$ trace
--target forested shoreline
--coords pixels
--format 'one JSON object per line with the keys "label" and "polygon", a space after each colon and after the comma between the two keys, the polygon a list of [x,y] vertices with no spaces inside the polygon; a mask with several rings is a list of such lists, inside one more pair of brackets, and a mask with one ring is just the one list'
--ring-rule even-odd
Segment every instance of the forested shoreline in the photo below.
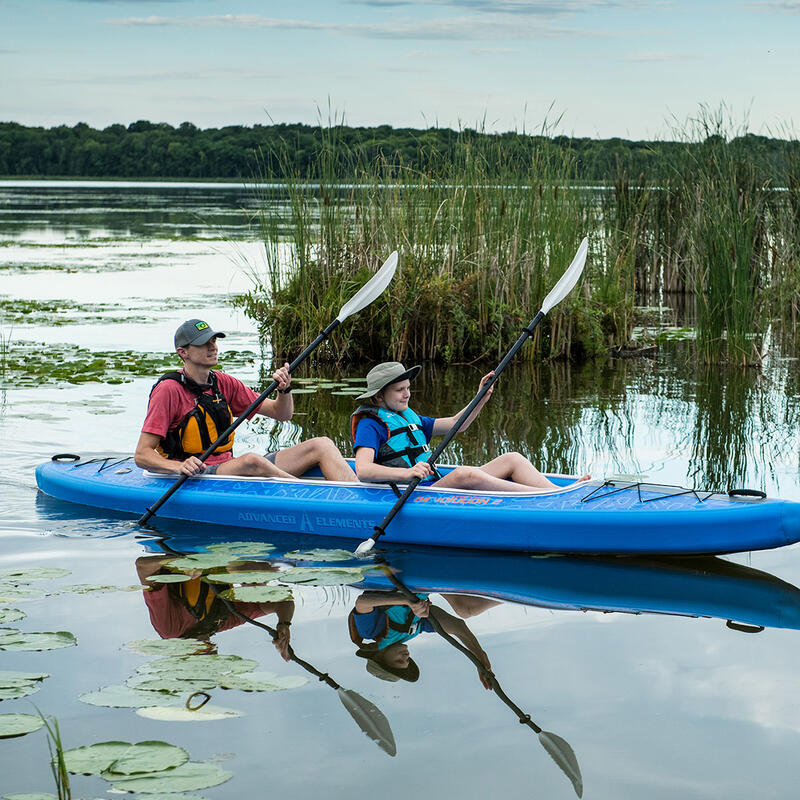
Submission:
{"label": "forested shoreline", "polygon": [[[466,144],[474,143],[483,153],[496,153],[497,165],[487,164],[487,174],[507,174],[509,166],[518,162],[521,172],[529,173],[533,156],[547,149],[572,161],[573,179],[595,183],[614,183],[622,172],[633,178],[643,176],[650,182],[667,178],[676,159],[702,144],[676,137],[674,141],[633,141],[619,138],[603,139],[532,135],[516,132],[493,134],[472,129],[365,127],[289,124],[242,126],[201,129],[187,121],[177,126],[140,120],[129,125],[115,124],[99,130],[82,123],[48,128],[24,126],[14,122],[0,122],[0,176],[17,177],[206,179],[252,179],[259,174],[275,181],[284,178],[313,180],[319,177],[318,155],[335,136],[338,163],[332,166],[343,179],[358,177],[358,166],[371,161],[384,163],[386,169],[429,171],[434,165],[455,157]],[[789,186],[793,172],[791,165],[800,153],[800,141],[746,134],[733,137],[729,144],[750,160],[765,181],[775,186]]]}

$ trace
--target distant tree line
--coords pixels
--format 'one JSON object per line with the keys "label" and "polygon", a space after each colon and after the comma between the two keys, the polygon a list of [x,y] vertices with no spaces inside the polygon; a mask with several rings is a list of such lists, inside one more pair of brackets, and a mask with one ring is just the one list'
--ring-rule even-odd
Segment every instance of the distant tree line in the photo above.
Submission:
{"label": "distant tree line", "polygon": [[[251,179],[255,177],[313,179],[319,175],[320,154],[325,150],[326,174],[332,170],[343,178],[357,177],[358,165],[381,159],[389,170],[403,168],[424,171],[463,152],[465,143],[480,143],[482,152],[497,160],[496,173],[500,176],[517,165],[524,174],[532,169],[533,152],[569,158],[576,180],[611,183],[622,173],[658,180],[696,145],[680,141],[632,141],[618,138],[596,139],[561,136],[533,136],[516,132],[492,134],[471,129],[370,127],[314,126],[299,124],[257,125],[202,129],[187,121],[175,127],[169,124],[138,121],[129,125],[115,124],[99,130],[82,123],[45,128],[24,126],[13,122],[0,122],[0,176],[58,177],[210,179]],[[782,186],[792,182],[800,149],[798,142],[747,134],[730,142],[758,164],[765,180]]]}

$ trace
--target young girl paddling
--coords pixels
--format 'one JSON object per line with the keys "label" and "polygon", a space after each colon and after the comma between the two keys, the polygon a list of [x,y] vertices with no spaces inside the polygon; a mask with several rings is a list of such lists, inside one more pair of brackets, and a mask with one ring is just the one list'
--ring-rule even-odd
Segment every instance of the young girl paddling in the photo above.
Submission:
{"label": "young girl paddling", "polygon": [[[356,473],[360,480],[406,482],[414,478],[442,487],[499,492],[519,491],[525,488],[550,489],[557,487],[534,467],[527,458],[516,452],[506,453],[479,467],[459,466],[442,477],[431,468],[429,442],[433,436],[446,434],[457,421],[463,410],[450,417],[436,418],[419,415],[409,407],[411,382],[422,369],[419,365],[406,370],[400,362],[385,362],[374,367],[367,375],[367,391],[357,398],[366,401],[351,416],[351,432],[354,445]],[[493,392],[492,385],[458,431],[465,431],[479,413]],[[495,374],[491,372],[481,378],[480,387],[484,386]],[[589,480],[590,476],[585,475],[579,481]]]}

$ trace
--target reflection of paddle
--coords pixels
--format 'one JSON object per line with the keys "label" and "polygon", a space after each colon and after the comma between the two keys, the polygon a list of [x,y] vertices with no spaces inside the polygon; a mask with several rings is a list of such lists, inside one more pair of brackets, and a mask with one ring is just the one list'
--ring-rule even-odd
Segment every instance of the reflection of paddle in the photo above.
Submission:
{"label": "reflection of paddle", "polygon": [[[290,373],[298,366],[326,339],[336,327],[348,317],[369,305],[385,290],[393,276],[397,265],[398,256],[396,250],[389,257],[376,274],[340,309],[339,314],[291,364],[288,369]],[[274,380],[223,433],[198,457],[203,463],[219,445],[251,414],[258,408],[261,404],[278,386],[278,382]],[[137,522],[143,526],[158,510],[183,484],[189,476],[183,472],[172,486],[146,512]]]}
{"label": "reflection of paddle", "polygon": [[[571,747],[562,737],[542,729],[507,696],[500,686],[493,672],[485,667],[478,657],[443,629],[433,613],[430,613],[429,619],[436,632],[469,658],[486,679],[497,696],[517,715],[519,722],[533,729],[537,734],[542,746],[571,781],[578,797],[582,797],[583,785],[580,770],[576,757]],[[392,569],[386,562],[379,558],[376,561],[393,585],[411,602],[416,602],[420,599],[400,580]]]}
{"label": "reflection of paddle", "polygon": [[[327,674],[319,671],[312,665],[296,656],[290,644],[287,652],[291,660],[337,691],[342,703],[364,733],[371,739],[377,743],[379,747],[391,756],[396,755],[396,745],[388,720],[382,712],[372,703],[353,691],[342,687]],[[208,583],[215,595],[226,607],[230,613],[243,621],[267,631],[274,641],[278,636],[277,630],[265,624],[244,615],[236,609],[235,605],[222,596],[218,587],[213,582]],[[165,538],[159,538],[154,541],[167,555],[178,557],[188,555],[171,547]]]}
{"label": "reflection of paddle", "polygon": [[[396,744],[388,720],[376,706],[352,690],[344,689],[327,674],[319,671],[312,665],[296,656],[290,644],[288,650],[289,659],[336,690],[342,703],[366,735],[377,743],[379,747],[391,756],[396,755]],[[266,630],[274,640],[279,636],[277,630],[265,624],[246,616],[237,610],[234,605],[220,595],[218,588],[212,582],[211,587],[215,594],[237,618]]]}
{"label": "reflection of paddle", "polygon": [[[396,755],[396,746],[389,722],[383,713],[372,703],[353,691],[342,687],[326,673],[322,673],[312,665],[296,656],[290,644],[288,650],[289,659],[337,691],[342,703],[364,733],[371,739],[377,743],[379,747],[391,756]],[[265,624],[250,618],[238,611],[232,603],[222,597],[216,585],[212,583],[210,585],[217,598],[221,600],[232,614],[243,621],[264,629],[275,640],[278,636],[277,630]]]}
{"label": "reflection of paddle", "polygon": [[[581,274],[585,263],[589,241],[584,237],[572,262],[551,291],[545,298],[539,311],[495,369],[493,377],[482,386],[430,456],[428,463],[433,467],[441,454],[458,432],[526,340],[534,331],[545,315],[573,289]],[[356,554],[360,556],[369,552],[419,483],[421,479],[416,477],[410,480],[405,490],[379,525],[375,526],[374,533],[357,547]]]}

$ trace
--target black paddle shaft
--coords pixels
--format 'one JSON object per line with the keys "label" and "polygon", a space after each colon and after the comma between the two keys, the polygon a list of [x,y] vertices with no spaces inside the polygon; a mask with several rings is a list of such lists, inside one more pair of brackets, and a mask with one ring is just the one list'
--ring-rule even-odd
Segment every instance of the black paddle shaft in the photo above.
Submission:
{"label": "black paddle shaft", "polygon": [[[537,326],[546,315],[541,309],[523,331],[518,339],[495,369],[493,377],[483,386],[479,390],[471,402],[464,410],[433,452],[428,462],[433,467],[441,454],[457,433],[508,364],[513,358],[528,338],[532,336]],[[393,507],[380,524],[374,527],[374,534],[370,537],[374,542],[385,533],[385,529],[390,523],[420,482],[420,478],[414,477],[409,483],[406,488]]]}
{"label": "black paddle shaft", "polygon": [[[204,462],[219,445],[251,414],[258,408],[261,404],[278,386],[278,382],[273,380],[271,384],[218,437],[199,457],[200,461]],[[321,343],[327,339],[335,328],[341,323],[338,318],[333,320],[299,356],[290,365],[288,370],[291,374]],[[138,520],[138,524],[144,525],[173,494],[179,489],[188,478],[188,474],[182,473],[168,491],[164,493],[158,501],[148,508],[145,514]]]}

